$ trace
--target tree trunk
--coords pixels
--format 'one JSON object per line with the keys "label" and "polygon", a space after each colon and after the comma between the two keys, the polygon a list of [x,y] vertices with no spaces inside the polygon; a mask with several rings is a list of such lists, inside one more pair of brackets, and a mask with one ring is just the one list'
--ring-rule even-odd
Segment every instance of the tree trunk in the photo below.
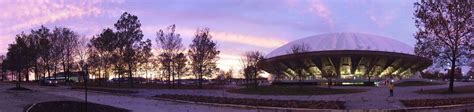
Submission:
{"label": "tree trunk", "polygon": [[370,84],[371,80],[371,77],[369,75],[368,77],[368,81]]}
{"label": "tree trunk", "polygon": [[27,68],[26,75],[25,76],[26,80],[24,81],[29,82],[29,75],[28,71],[29,73],[29,68]]}
{"label": "tree trunk", "polygon": [[331,88],[332,82],[332,78],[330,76],[328,79],[328,88]]}
{"label": "tree trunk", "polygon": [[[57,77],[56,70],[57,72],[57,67],[55,65],[53,74],[55,81],[57,81]],[[64,84],[66,84],[67,80],[66,78]]]}
{"label": "tree trunk", "polygon": [[101,86],[102,80],[101,74],[101,70],[99,66],[98,68],[98,73],[99,71],[98,76],[98,86]]}
{"label": "tree trunk", "polygon": [[129,75],[129,79],[130,87],[134,88],[133,87],[133,82],[134,84],[133,79],[132,68],[131,64],[128,65]]}
{"label": "tree trunk", "polygon": [[202,71],[199,75],[198,82],[198,88],[201,89],[202,89]]}
{"label": "tree trunk", "polygon": [[35,80],[39,80],[39,76],[38,72],[37,63],[35,63],[34,66],[34,75],[35,73],[34,77],[35,75]]}
{"label": "tree trunk", "polygon": [[47,70],[49,79],[51,76],[51,71],[48,63],[47,66]]}
{"label": "tree trunk", "polygon": [[178,73],[177,76],[178,83],[177,81],[178,88],[181,84],[181,79],[180,81],[181,77],[180,78],[181,74],[182,73]]}
{"label": "tree trunk", "polygon": [[258,73],[255,69],[253,75],[253,80],[254,88],[257,88],[258,84],[258,78],[257,80]]}
{"label": "tree trunk", "polygon": [[[168,71],[167,70],[168,74],[167,75],[168,88],[170,88],[171,89],[171,67],[169,65],[168,68],[167,67]],[[170,64],[169,64],[170,65]]]}
{"label": "tree trunk", "polygon": [[16,86],[18,88],[22,87],[20,85],[21,80],[22,82],[21,75],[21,71],[22,70],[18,71],[18,74]]}
{"label": "tree trunk", "polygon": [[[66,66],[64,60],[62,63],[63,68],[63,72],[65,79],[65,85],[67,85],[69,79],[68,74],[66,71]],[[56,66],[55,68],[55,73],[56,71]],[[56,79],[56,76],[55,77]]]}
{"label": "tree trunk", "polygon": [[454,79],[455,65],[456,59],[455,58],[450,61],[452,61],[451,66],[451,71],[450,69],[451,72],[450,77],[449,88],[449,92],[452,93],[454,92],[453,83],[454,83]]}
{"label": "tree trunk", "polygon": [[303,81],[302,83],[303,79],[302,81],[303,77],[303,70],[300,70],[299,77],[299,84],[300,90],[303,86]]}

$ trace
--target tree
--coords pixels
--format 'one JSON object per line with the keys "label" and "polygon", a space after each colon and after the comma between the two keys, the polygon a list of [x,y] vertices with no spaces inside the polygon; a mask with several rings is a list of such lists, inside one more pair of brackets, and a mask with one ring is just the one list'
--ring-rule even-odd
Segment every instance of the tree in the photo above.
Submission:
{"label": "tree", "polygon": [[414,13],[415,24],[419,31],[415,35],[416,40],[415,53],[419,56],[430,58],[437,64],[441,66],[450,66],[451,73],[450,75],[449,92],[453,93],[454,73],[455,67],[465,64],[466,60],[465,60],[471,52],[473,48],[472,42],[474,42],[472,33],[473,29],[473,22],[472,18],[474,3],[469,0],[453,0],[445,1],[423,0],[414,4],[416,9]]}
{"label": "tree", "polygon": [[226,73],[225,71],[224,78],[225,80],[226,78],[226,82],[228,82],[232,80],[234,72],[233,68],[230,68]]}
{"label": "tree", "polygon": [[[299,59],[296,63],[294,67],[297,73],[297,75],[300,87],[302,87],[303,81],[306,75],[305,76],[306,72],[305,74],[306,63],[310,60],[304,59]],[[306,55],[305,52],[307,52],[311,49],[310,46],[305,43],[301,43],[303,44],[296,44],[292,46],[289,52],[290,54],[301,55]],[[304,57],[308,57],[306,56],[301,56]]]}
{"label": "tree", "polygon": [[[89,44],[88,45],[88,49],[87,51],[89,55],[88,62],[89,66],[95,68],[96,68],[99,73],[98,72],[99,80],[103,78],[108,79],[109,76],[108,71],[110,69],[111,65],[117,63],[118,61],[114,58],[113,57],[114,52],[116,48],[115,47],[114,41],[118,39],[115,33],[112,29],[108,28],[106,28],[99,34],[91,39]],[[101,85],[101,81],[99,81],[99,85]],[[101,74],[101,71],[103,71],[103,74]]]}
{"label": "tree", "polygon": [[[138,64],[143,60],[145,60],[151,56],[151,40],[148,39],[142,42],[143,34],[141,28],[140,30],[141,24],[137,16],[129,14],[128,12],[124,12],[120,18],[114,25],[116,29],[116,36],[118,37],[114,42],[117,52],[115,56],[124,63],[118,64],[118,71],[125,68],[128,73],[130,87],[133,87],[133,73],[137,68]],[[122,66],[125,65],[126,67]]]}
{"label": "tree", "polygon": [[35,54],[37,56],[38,60],[37,59],[38,63],[35,65],[35,69],[39,67],[39,65],[42,71],[43,69],[43,76],[41,77],[45,78],[46,76],[46,72],[47,73],[49,74],[47,76],[50,77],[51,69],[50,65],[51,65],[52,56],[51,53],[50,53],[53,46],[53,44],[50,39],[52,34],[51,34],[49,29],[43,26],[42,25],[39,29],[31,31],[31,34],[36,41],[37,39]]}
{"label": "tree", "polygon": [[154,80],[152,79],[157,77],[152,75],[154,74],[150,74],[151,72],[149,71],[155,71],[159,69],[157,69],[159,66],[159,64],[157,64],[157,59],[152,57],[150,59],[145,62],[146,63],[141,64],[141,67],[140,67],[142,71],[145,71],[145,78],[147,81]]}
{"label": "tree", "polygon": [[[68,28],[61,27],[57,27],[53,30],[52,37],[53,47],[52,56],[55,57],[56,61],[55,65],[61,63],[63,71],[64,74],[65,72],[66,83],[71,80],[70,79],[71,72],[70,69],[72,68],[74,60],[75,53],[77,52],[77,48],[79,43],[79,35],[75,32]],[[56,72],[56,66],[55,68],[55,74]]]}
{"label": "tree", "polygon": [[178,85],[182,84],[181,83],[180,81],[181,77],[183,77],[187,72],[189,70],[186,65],[187,65],[187,58],[184,53],[179,53],[175,58],[174,60],[175,64],[174,70],[175,70],[177,77],[178,81]]}
{"label": "tree", "polygon": [[262,53],[258,51],[250,51],[245,53],[243,59],[242,59],[244,71],[244,76],[248,85],[249,85],[248,81],[252,81],[252,83],[256,88],[258,85],[257,81],[258,79],[258,75],[261,73],[262,69],[259,65],[264,59],[263,53]]}
{"label": "tree", "polygon": [[190,60],[190,64],[192,69],[192,72],[196,74],[198,81],[198,87],[202,89],[202,83],[205,76],[210,76],[217,70],[216,63],[220,51],[217,50],[217,46],[216,42],[211,40],[212,37],[209,32],[209,28],[205,28],[201,29],[198,29],[193,40],[189,47],[188,56]]}
{"label": "tree", "polygon": [[328,81],[328,88],[331,88],[332,82],[332,78],[336,77],[337,76],[336,69],[334,67],[330,66],[327,66],[323,67],[321,71],[322,73],[322,77],[326,78]]}
{"label": "tree", "polygon": [[6,79],[6,74],[7,68],[6,70],[5,62],[6,58],[5,55],[1,55],[0,58],[1,64],[0,62],[1,69],[0,67],[1,74],[0,79],[1,77],[1,81],[7,80]]}
{"label": "tree", "polygon": [[28,38],[30,38],[30,35],[23,33],[16,35],[15,43],[9,45],[9,46],[7,54],[7,58],[5,62],[5,66],[7,70],[16,71],[18,74],[17,79],[17,83],[16,87],[20,89],[20,84],[23,79],[22,77],[22,73],[27,73],[23,75],[27,76],[29,72],[26,72],[31,64],[32,62],[33,64],[34,58],[30,55],[32,55],[31,48],[30,44],[28,42]]}
{"label": "tree", "polygon": [[[164,30],[158,30],[157,35],[156,42],[159,47],[159,51],[161,52],[158,58],[160,59],[161,67],[165,74],[164,74],[167,78],[169,89],[170,87],[171,89],[172,83],[174,87],[175,76],[176,74],[181,75],[179,74],[184,72],[185,65],[187,60],[183,53],[182,53],[184,49],[180,35],[180,34],[175,33],[175,29],[176,27],[175,25],[171,25]],[[183,55],[181,57],[177,57],[180,56],[177,54],[179,54]],[[180,78],[179,76],[177,77]]]}

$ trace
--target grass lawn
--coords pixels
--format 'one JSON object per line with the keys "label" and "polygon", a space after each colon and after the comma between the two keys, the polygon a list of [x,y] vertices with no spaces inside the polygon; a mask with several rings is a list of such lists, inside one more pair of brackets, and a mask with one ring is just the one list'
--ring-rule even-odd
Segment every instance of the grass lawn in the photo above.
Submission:
{"label": "grass lawn", "polygon": [[407,107],[427,107],[438,106],[453,105],[466,104],[470,104],[474,103],[474,97],[460,97],[462,98],[458,98],[440,99],[423,99],[405,100],[401,100],[402,103]]}
{"label": "grass lawn", "polygon": [[443,85],[444,83],[431,82],[417,81],[407,81],[403,82],[395,84],[395,86],[407,87],[410,86],[426,86],[439,85]]}
{"label": "grass lawn", "polygon": [[[129,90],[125,89],[114,88],[110,88],[96,87],[88,87],[88,90],[96,91],[107,92],[112,93],[127,94],[131,94],[138,93],[138,91]],[[83,86],[74,86],[70,89],[85,89],[85,87]]]}
{"label": "grass lawn", "polygon": [[364,92],[367,90],[361,89],[337,89],[322,87],[308,86],[304,86],[301,88],[298,86],[260,86],[256,88],[250,87],[252,88],[243,88],[228,90],[228,92],[234,93],[245,94],[266,95],[322,95],[341,94],[348,94],[355,93]]}
{"label": "grass lawn", "polygon": [[[133,85],[135,87],[130,87],[130,84],[128,83],[100,83],[100,84],[97,82],[88,82],[88,87],[92,87],[111,88],[120,88],[139,89],[171,89],[169,87],[167,84],[161,84],[149,83],[145,83],[139,84],[137,83]],[[171,88],[172,89],[198,89],[198,85],[175,85],[175,87]],[[208,85],[202,84],[203,88],[201,89],[221,89],[221,86],[217,85]],[[74,86],[76,87],[80,87],[84,86],[84,83],[74,83],[73,87]]]}
{"label": "grass lawn", "polygon": [[[50,102],[45,102],[39,103],[30,108],[31,109],[27,112],[67,112],[84,112],[85,110],[85,102],[69,101],[52,101]],[[124,109],[110,106],[106,105],[91,103],[87,103],[87,112],[129,112],[129,110]],[[29,106],[28,105],[25,109],[25,110],[28,109]]]}
{"label": "grass lawn", "polygon": [[[474,85],[467,85],[469,86],[464,86],[454,87],[454,93],[451,93],[454,94],[461,94],[474,93]],[[426,90],[421,90],[415,91],[420,94],[452,94],[450,93],[448,92],[448,88],[447,87],[445,88],[438,89]]]}

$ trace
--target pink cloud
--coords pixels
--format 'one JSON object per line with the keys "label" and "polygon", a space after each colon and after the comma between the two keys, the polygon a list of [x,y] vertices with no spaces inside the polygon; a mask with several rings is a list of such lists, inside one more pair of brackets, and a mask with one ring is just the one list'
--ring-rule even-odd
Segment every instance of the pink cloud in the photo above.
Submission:
{"label": "pink cloud", "polygon": [[[4,0],[0,2],[0,9],[3,13],[0,13],[0,35],[1,43],[0,47],[1,51],[0,52],[5,52],[8,44],[12,43],[16,34],[22,31],[28,32],[31,28],[36,27],[40,25],[52,23],[57,23],[61,21],[80,18],[96,16],[112,12],[108,9],[102,8],[102,4],[111,2],[116,3],[123,3],[123,0],[90,0],[68,1],[44,0]],[[89,25],[85,27],[91,28]],[[67,26],[70,27],[75,27],[73,26]]]}
{"label": "pink cloud", "polygon": [[[391,1],[394,2],[399,2],[403,5],[395,7],[391,6],[385,6],[390,4],[375,2],[364,3],[360,5],[365,5],[369,6],[367,8],[366,15],[370,21],[371,20],[376,26],[380,28],[384,28],[384,27],[392,25],[394,21],[398,20],[402,16],[405,14],[410,14],[412,10],[412,9],[409,8],[412,7],[413,2],[409,1]],[[412,19],[410,18],[404,18],[407,19]]]}
{"label": "pink cloud", "polygon": [[323,20],[329,27],[333,28],[335,25],[334,26],[334,21],[332,17],[332,13],[331,11],[325,3],[321,0],[311,0],[307,1],[297,0],[286,0],[285,3],[288,6],[292,9],[298,10],[309,11],[310,13],[315,15]]}
{"label": "pink cloud", "polygon": [[[99,6],[106,1],[91,0],[75,1],[60,1],[38,0],[32,0],[30,1],[3,1],[4,5],[0,5],[0,10],[2,10],[2,14],[0,14],[0,21],[10,21],[7,23],[0,23],[1,30],[9,32],[14,31],[26,28],[29,28],[43,24],[52,23],[59,21],[64,20],[75,18],[81,18],[87,16],[95,16],[103,14],[104,10]],[[116,0],[111,2],[117,2]]]}
{"label": "pink cloud", "polygon": [[392,24],[396,17],[397,16],[395,11],[394,10],[384,11],[384,12],[372,10],[373,9],[369,9],[367,12],[367,14],[370,20],[374,23],[379,27],[382,28],[384,27]]}
{"label": "pink cloud", "polygon": [[[274,48],[279,47],[288,42],[287,40],[280,39],[273,37],[264,37],[256,36],[241,34],[225,32],[219,32],[211,31],[211,33],[214,39],[218,41],[243,44],[266,48]],[[186,29],[179,29],[180,33],[189,37],[193,37],[196,30]]]}
{"label": "pink cloud", "polygon": [[309,10],[314,13],[318,16],[322,18],[325,21],[332,27],[334,26],[334,22],[331,16],[331,12],[327,6],[320,0],[311,0],[309,4],[310,5]]}

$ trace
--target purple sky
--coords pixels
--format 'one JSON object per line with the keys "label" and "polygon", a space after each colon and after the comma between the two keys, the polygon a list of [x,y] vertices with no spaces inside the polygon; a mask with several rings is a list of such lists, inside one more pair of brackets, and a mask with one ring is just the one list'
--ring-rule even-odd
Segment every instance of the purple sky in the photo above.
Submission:
{"label": "purple sky", "polygon": [[28,32],[33,28],[35,29],[42,25],[49,27],[60,26],[68,27],[76,31],[81,35],[89,38],[97,34],[106,27],[112,27],[122,13],[126,11],[138,16],[141,22],[145,37],[154,40],[157,31],[173,24],[177,24],[177,32],[181,33],[185,46],[188,46],[196,29],[204,27],[209,27],[221,51],[219,67],[225,70],[231,68],[240,69],[240,55],[249,50],[258,50],[266,53],[290,41],[318,34],[338,32],[358,32],[381,35],[395,39],[412,46],[416,43],[413,35],[416,31],[413,18],[413,0],[395,0],[391,1],[371,0],[311,0],[307,1],[301,0],[176,0],[111,0],[107,1],[97,0],[72,1],[36,0],[25,1],[9,0],[1,0],[0,5],[0,49],[0,54],[5,54],[9,43],[13,42],[15,35],[23,31]]}

